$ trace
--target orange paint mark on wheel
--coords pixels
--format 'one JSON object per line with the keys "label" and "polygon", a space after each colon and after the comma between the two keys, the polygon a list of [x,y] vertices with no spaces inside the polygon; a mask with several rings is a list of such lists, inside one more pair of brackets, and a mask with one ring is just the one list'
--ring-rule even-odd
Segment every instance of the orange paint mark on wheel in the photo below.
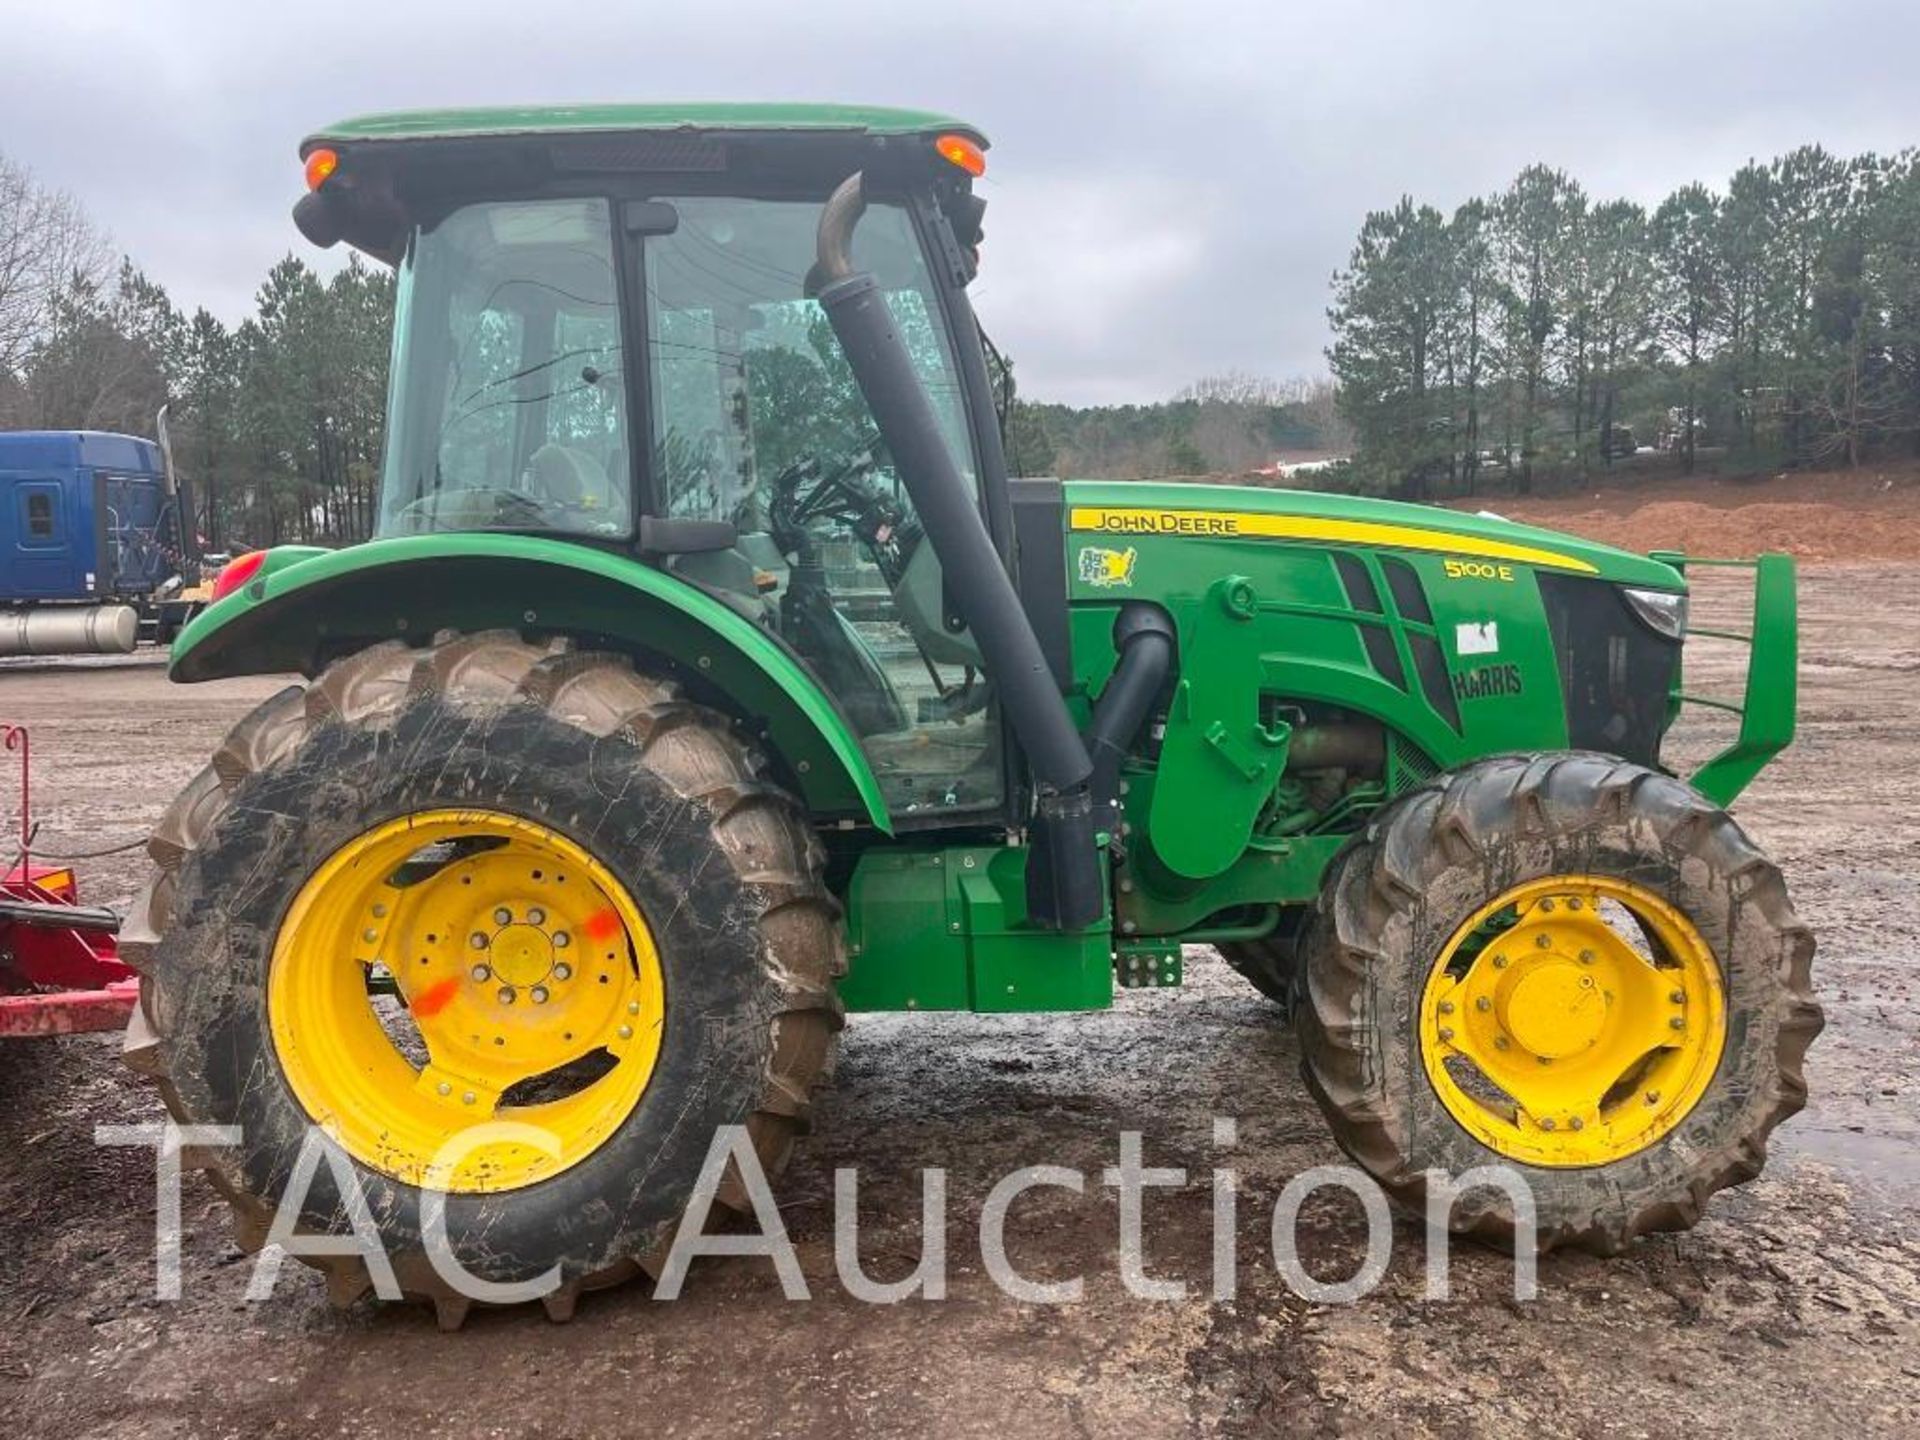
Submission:
{"label": "orange paint mark on wheel", "polygon": [[461,982],[458,976],[447,978],[435,983],[410,1000],[410,1008],[417,1015],[431,1017],[437,1014],[449,1004],[458,990]]}
{"label": "orange paint mark on wheel", "polygon": [[622,933],[624,928],[617,912],[610,907],[588,917],[581,924],[580,929],[587,938],[596,942],[609,940]]}

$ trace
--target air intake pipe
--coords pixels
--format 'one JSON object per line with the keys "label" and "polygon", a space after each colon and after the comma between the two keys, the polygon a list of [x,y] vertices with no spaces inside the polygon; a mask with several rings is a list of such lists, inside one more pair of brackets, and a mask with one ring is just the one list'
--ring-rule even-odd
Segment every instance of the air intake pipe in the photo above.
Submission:
{"label": "air intake pipe", "polygon": [[1121,607],[1112,630],[1117,662],[1095,705],[1086,738],[1094,766],[1093,789],[1097,805],[1110,811],[1117,802],[1119,767],[1131,750],[1152,704],[1164,686],[1174,655],[1175,634],[1172,622],[1160,607],[1142,602],[1129,602]]}
{"label": "air intake pipe", "polygon": [[942,566],[946,587],[982,653],[1033,774],[1037,791],[1027,874],[1028,917],[1049,928],[1082,929],[1104,913],[1102,870],[1090,783],[1093,765],[1069,714],[1049,665],[982,519],[975,493],[959,471],[879,284],[872,275],[854,269],[851,239],[865,208],[862,174],[855,172],[835,190],[822,211],[812,283]]}

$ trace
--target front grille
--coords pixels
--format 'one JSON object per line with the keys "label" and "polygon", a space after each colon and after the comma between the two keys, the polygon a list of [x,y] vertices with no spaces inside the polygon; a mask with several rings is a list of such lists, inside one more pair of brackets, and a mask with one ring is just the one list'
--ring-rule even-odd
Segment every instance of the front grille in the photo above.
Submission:
{"label": "front grille", "polygon": [[1650,766],[1656,765],[1668,714],[1669,696],[1680,654],[1680,643],[1654,632],[1634,615],[1616,587],[1604,581],[1543,573],[1538,578],[1555,650],[1566,709],[1570,743],[1576,748],[1597,750]]}

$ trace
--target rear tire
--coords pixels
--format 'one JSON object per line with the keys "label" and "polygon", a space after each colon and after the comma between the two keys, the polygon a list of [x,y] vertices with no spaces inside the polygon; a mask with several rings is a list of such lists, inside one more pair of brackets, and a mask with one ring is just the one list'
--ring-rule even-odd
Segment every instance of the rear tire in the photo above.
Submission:
{"label": "rear tire", "polygon": [[[838,908],[821,883],[822,851],[798,802],[771,784],[722,716],[684,701],[671,681],[638,672],[624,659],[496,633],[442,637],[424,651],[387,643],[339,661],[309,687],[290,686],[243,720],[159,823],[149,847],[157,872],[123,932],[122,954],[143,973],[143,1002],[128,1031],[128,1060],[158,1079],[169,1110],[180,1123],[242,1125],[246,1136],[235,1150],[196,1156],[234,1208],[241,1243],[257,1250],[313,1117],[291,1088],[267,1009],[277,932],[296,895],[325,862],[384,821],[462,807],[523,819],[589,854],[638,905],[664,972],[663,1038],[646,1087],[623,1120],[577,1164],[518,1188],[448,1195],[447,1230],[454,1258],[489,1281],[525,1281],[559,1265],[564,1283],[542,1303],[565,1319],[578,1293],[627,1278],[665,1252],[718,1126],[744,1124],[769,1175],[783,1166],[828,1066],[842,1014],[833,984],[846,968]],[[459,1324],[468,1305],[425,1261],[418,1188],[354,1155],[353,1170],[405,1293],[434,1303],[444,1325]],[[302,1209],[303,1233],[350,1233],[323,1165]],[[372,1286],[363,1261],[324,1258],[334,1299],[349,1304]],[[731,1172],[717,1198],[741,1210],[746,1196]]]}
{"label": "rear tire", "polygon": [[[1423,1211],[1429,1167],[1455,1177],[1478,1165],[1511,1165],[1530,1183],[1537,1203],[1538,1250],[1570,1246],[1610,1255],[1644,1232],[1691,1228],[1714,1192],[1759,1174],[1771,1129],[1805,1104],[1803,1057],[1823,1021],[1808,978],[1814,938],[1793,914],[1781,876],[1728,815],[1680,781],[1604,755],[1559,753],[1488,760],[1441,777],[1382,811],[1329,871],[1305,948],[1304,1002],[1298,1015],[1304,1073],[1342,1148],[1406,1208]],[[1546,877],[1618,879],[1679,912],[1709,949],[1724,999],[1725,1043],[1698,1097],[1664,1134],[1602,1163],[1582,1163],[1573,1149],[1551,1164],[1525,1162],[1489,1144],[1443,1101],[1423,1055],[1423,1023],[1467,1027],[1473,1015],[1425,1016],[1435,970],[1474,915],[1503,894]],[[1459,1200],[1452,1228],[1506,1246],[1514,1242],[1514,1216],[1498,1191],[1478,1190]],[[1548,1027],[1547,1076],[1565,1038]],[[1609,1121],[1587,1127],[1587,1138],[1614,1131]],[[1535,1140],[1571,1143],[1563,1121],[1559,1134]],[[1533,947],[1526,946],[1513,973],[1522,973]]]}

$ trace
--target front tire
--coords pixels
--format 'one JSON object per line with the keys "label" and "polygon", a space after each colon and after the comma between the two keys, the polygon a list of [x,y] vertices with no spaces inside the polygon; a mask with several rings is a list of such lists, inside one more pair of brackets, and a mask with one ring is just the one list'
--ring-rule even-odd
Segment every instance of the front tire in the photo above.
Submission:
{"label": "front tire", "polygon": [[[451,1254],[474,1275],[509,1284],[561,1268],[547,1311],[564,1319],[580,1291],[627,1278],[669,1244],[717,1127],[744,1124],[768,1173],[783,1165],[828,1065],[841,1014],[833,983],[845,968],[837,908],[821,883],[822,852],[798,803],[770,783],[721,715],[686,702],[671,682],[636,671],[623,659],[491,633],[442,639],[423,651],[388,643],[338,662],[309,688],[290,687],[245,718],[159,824],[149,848],[158,870],[123,938],[122,951],[143,973],[143,1003],[129,1031],[129,1059],[156,1078],[176,1120],[243,1127],[238,1148],[203,1157],[249,1248],[258,1248],[311,1126],[324,1121],[344,1149],[402,1288],[457,1325],[468,1304],[427,1262],[421,1228],[422,1180],[444,1189]],[[538,1124],[559,1140],[558,1156],[496,1145],[454,1171],[433,1169],[433,1146],[488,1118]],[[346,1232],[346,1219],[323,1166],[302,1207],[302,1232]],[[335,1300],[351,1302],[372,1284],[363,1261],[325,1258]],[[731,1174],[717,1198],[738,1209],[746,1198]]]}
{"label": "front tire", "polygon": [[[1455,1177],[1479,1165],[1512,1165],[1533,1188],[1540,1251],[1568,1245],[1610,1255],[1644,1232],[1691,1228],[1712,1193],[1760,1173],[1770,1130],[1804,1106],[1803,1054],[1823,1023],[1809,987],[1813,937],[1794,917],[1781,876],[1728,815],[1681,782],[1609,756],[1561,753],[1487,760],[1442,777],[1383,811],[1329,872],[1305,949],[1305,1001],[1298,1015],[1305,1076],[1343,1148],[1407,1209],[1423,1209],[1429,1168]],[[1502,1245],[1515,1242],[1515,1219],[1503,1194],[1479,1189],[1458,1201],[1452,1228]]]}

